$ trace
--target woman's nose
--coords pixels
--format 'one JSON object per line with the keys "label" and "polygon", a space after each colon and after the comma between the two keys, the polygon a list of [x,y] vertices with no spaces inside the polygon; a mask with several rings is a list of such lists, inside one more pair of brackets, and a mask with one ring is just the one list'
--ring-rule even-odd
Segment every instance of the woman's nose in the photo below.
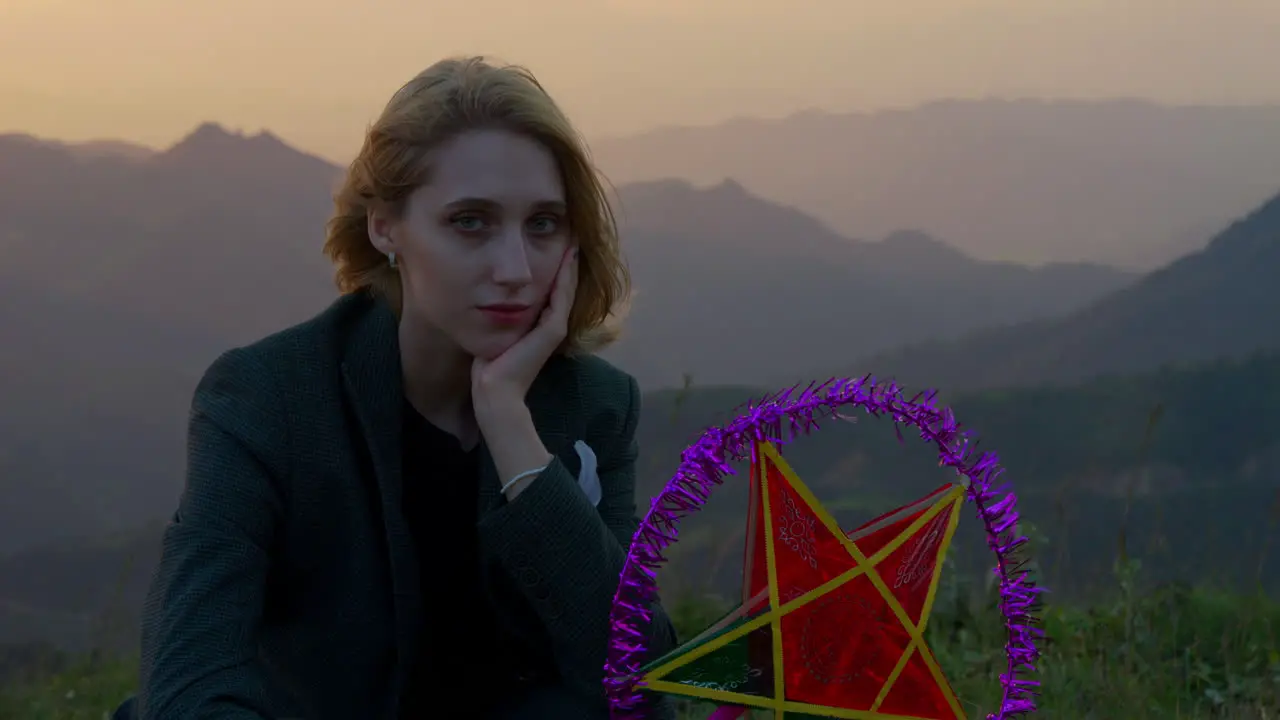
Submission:
{"label": "woman's nose", "polygon": [[528,248],[522,230],[518,227],[504,228],[501,236],[494,244],[494,280],[502,285],[524,284],[533,280],[528,255]]}

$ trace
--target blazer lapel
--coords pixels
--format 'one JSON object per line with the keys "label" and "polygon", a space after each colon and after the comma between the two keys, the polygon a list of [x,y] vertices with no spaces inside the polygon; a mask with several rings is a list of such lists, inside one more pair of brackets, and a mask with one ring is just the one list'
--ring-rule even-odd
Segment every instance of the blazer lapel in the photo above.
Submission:
{"label": "blazer lapel", "polygon": [[359,422],[368,447],[378,488],[390,562],[398,657],[399,687],[410,665],[422,620],[421,583],[414,546],[402,510],[403,485],[402,474],[403,383],[398,341],[398,322],[393,312],[383,302],[374,300],[371,308],[354,329],[342,366],[348,396]]}

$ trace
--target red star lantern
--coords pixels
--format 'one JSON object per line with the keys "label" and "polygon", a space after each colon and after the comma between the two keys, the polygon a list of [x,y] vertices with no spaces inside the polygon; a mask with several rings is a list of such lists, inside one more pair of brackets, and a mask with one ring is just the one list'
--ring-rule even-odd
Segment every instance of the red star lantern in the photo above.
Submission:
{"label": "red star lantern", "polygon": [[709,700],[724,707],[717,719],[737,717],[750,708],[770,710],[776,718],[842,718],[896,720],[964,720],[965,715],[923,637],[938,583],[942,560],[956,526],[965,488],[955,484],[944,485],[922,499],[881,516],[847,533],[841,529],[771,444],[761,442],[754,447],[741,605],[695,639],[643,669],[643,682],[651,691]]}

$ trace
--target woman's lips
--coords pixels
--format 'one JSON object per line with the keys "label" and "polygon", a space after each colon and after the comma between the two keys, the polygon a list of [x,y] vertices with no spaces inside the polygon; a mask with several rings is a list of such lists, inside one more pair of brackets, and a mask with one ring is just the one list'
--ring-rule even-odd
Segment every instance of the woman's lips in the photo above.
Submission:
{"label": "woman's lips", "polygon": [[496,304],[478,307],[482,313],[493,322],[506,325],[518,324],[525,320],[532,306],[512,304]]}

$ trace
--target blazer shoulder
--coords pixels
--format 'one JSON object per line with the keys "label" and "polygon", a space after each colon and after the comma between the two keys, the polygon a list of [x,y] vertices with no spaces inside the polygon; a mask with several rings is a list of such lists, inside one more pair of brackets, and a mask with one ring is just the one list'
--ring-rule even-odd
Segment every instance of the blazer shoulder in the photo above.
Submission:
{"label": "blazer shoulder", "polygon": [[312,318],[280,330],[247,344],[229,350],[220,357],[218,363],[229,357],[237,357],[282,377],[295,375],[306,368],[339,363],[352,330],[371,308],[374,301],[360,293],[342,296]]}
{"label": "blazer shoulder", "polygon": [[581,394],[585,410],[590,417],[602,411],[623,416],[638,412],[640,397],[638,384],[632,375],[597,355],[585,354],[565,357],[565,362]]}
{"label": "blazer shoulder", "polygon": [[223,406],[256,407],[260,413],[269,410],[276,412],[283,407],[284,394],[300,386],[313,385],[333,374],[340,362],[350,329],[362,315],[364,301],[352,296],[343,296],[311,319],[283,329],[248,344],[232,348],[224,352],[208,367],[196,388],[193,400],[193,409],[210,410]]}

